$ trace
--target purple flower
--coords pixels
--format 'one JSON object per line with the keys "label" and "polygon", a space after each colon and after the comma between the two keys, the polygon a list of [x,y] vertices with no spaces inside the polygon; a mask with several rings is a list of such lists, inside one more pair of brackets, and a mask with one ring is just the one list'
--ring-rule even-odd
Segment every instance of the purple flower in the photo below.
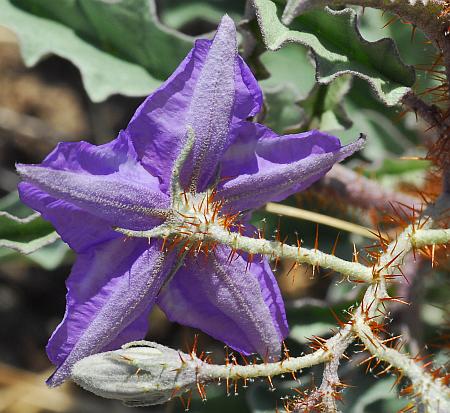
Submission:
{"label": "purple flower", "polygon": [[[180,248],[164,249],[160,239],[129,238],[113,229],[118,227],[130,230],[148,230],[189,211],[203,199],[206,191],[215,188],[217,200],[223,200],[223,208],[218,214],[232,214],[260,207],[269,201],[278,201],[306,187],[324,175],[333,165],[361,147],[361,141],[342,148],[337,138],[317,131],[280,137],[262,125],[246,121],[261,110],[262,95],[255,78],[237,53],[235,25],[231,19],[225,15],[213,41],[198,40],[192,50],[168,80],[142,103],[124,131],[114,141],[97,147],[85,142],[60,144],[40,165],[18,165],[17,169],[24,181],[19,186],[21,199],[52,223],[63,239],[78,255],[67,284],[67,304],[65,317],[48,342],[47,353],[57,369],[49,381],[49,385],[58,385],[68,376],[74,363],[88,355],[113,348],[145,336],[149,311],[156,302],[171,320],[198,328],[243,353],[257,352],[264,356],[279,357],[281,342],[288,332],[283,302],[274,277],[266,259],[254,260],[249,270],[246,255],[237,253],[230,263],[230,248],[218,245],[212,255],[186,255],[181,263]],[[173,190],[175,181],[179,181],[187,196],[182,206]],[[183,164],[177,166],[176,161],[193,135],[195,139]]]}

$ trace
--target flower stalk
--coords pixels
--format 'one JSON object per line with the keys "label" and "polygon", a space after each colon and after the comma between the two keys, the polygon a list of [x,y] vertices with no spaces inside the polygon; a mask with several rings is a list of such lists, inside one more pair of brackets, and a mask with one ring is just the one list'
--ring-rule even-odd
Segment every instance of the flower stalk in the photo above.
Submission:
{"label": "flower stalk", "polygon": [[116,228],[117,231],[129,237],[152,238],[152,237],[169,238],[174,238],[181,237],[187,241],[187,245],[192,244],[205,243],[226,245],[235,251],[243,251],[252,255],[261,255],[266,256],[274,260],[285,259],[291,259],[300,264],[308,264],[314,266],[330,269],[339,273],[351,280],[369,283],[373,281],[373,273],[371,268],[355,262],[349,262],[333,255],[324,253],[319,250],[305,248],[300,245],[300,240],[297,246],[287,245],[281,241],[275,240],[267,240],[263,238],[254,238],[242,235],[237,232],[233,232],[216,224],[208,224],[207,232],[195,232],[189,233],[176,227],[174,228],[164,225],[157,229],[153,229],[149,231],[133,231],[124,229]]}

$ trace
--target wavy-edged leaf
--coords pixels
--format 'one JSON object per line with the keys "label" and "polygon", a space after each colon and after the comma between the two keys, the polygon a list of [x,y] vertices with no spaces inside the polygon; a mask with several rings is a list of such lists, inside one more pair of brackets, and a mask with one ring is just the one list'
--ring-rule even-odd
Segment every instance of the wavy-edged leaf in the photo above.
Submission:
{"label": "wavy-edged leaf", "polygon": [[283,11],[282,17],[281,19],[284,24],[289,25],[292,20],[298,15],[303,12],[311,8],[323,6],[319,1],[315,0],[314,1],[308,0],[287,0],[286,5]]}
{"label": "wavy-edged leaf", "polygon": [[0,25],[6,26],[17,34],[21,47],[21,52],[26,65],[31,67],[48,54],[54,54],[69,60],[79,68],[85,88],[92,100],[96,102],[101,101],[116,93],[131,96],[143,96],[148,94],[170,75],[192,46],[192,38],[165,27],[158,21],[154,0],[119,0],[114,2],[103,0],[58,0],[56,8],[53,0],[0,0]]}
{"label": "wavy-edged leaf", "polygon": [[[302,46],[295,44],[290,44],[277,51],[265,51],[259,58],[265,69],[271,75],[268,78],[260,81],[260,85],[264,91],[271,91],[279,89],[282,86],[288,86],[295,94],[295,99],[303,99],[308,95],[315,84],[314,69],[313,63],[308,55],[308,49]],[[296,70],[291,70],[294,66]]]}
{"label": "wavy-edged leaf", "polygon": [[359,32],[357,26],[356,12],[351,9],[336,11],[330,9],[322,10],[312,10],[295,18],[292,22],[291,28],[284,26],[278,18],[276,4],[270,0],[254,0],[257,18],[266,47],[271,50],[277,50],[289,43],[294,42],[308,47],[312,50],[316,65],[316,78],[319,83],[328,84],[337,77],[344,74],[351,74],[359,77],[368,82],[378,97],[387,105],[391,106],[397,104],[404,95],[408,92],[415,81],[415,72],[413,68],[404,64],[401,60],[394,42],[389,39],[382,39],[376,42],[369,42],[364,39]]}
{"label": "wavy-edged leaf", "polygon": [[18,217],[6,211],[0,211],[0,248],[5,248],[13,250],[26,255],[33,253],[44,247],[52,244],[60,239],[59,235],[54,231],[49,232],[51,225],[41,219],[39,213],[33,213],[24,217]]}
{"label": "wavy-edged leaf", "polygon": [[[318,129],[330,132],[344,129],[350,127],[352,123],[348,117],[342,104],[344,98],[350,89],[351,83],[351,75],[340,76],[327,85],[315,83],[314,70],[311,60],[307,54],[307,49],[297,44],[290,44],[276,52],[270,51],[266,52],[260,56],[260,60],[271,77],[261,80],[260,84],[264,92],[266,113],[264,123],[272,129],[280,133],[290,133],[313,129]],[[297,70],[292,70],[293,66]]]}
{"label": "wavy-edged leaf", "polygon": [[53,227],[46,221],[41,218],[39,214],[33,213],[25,217],[21,218],[4,211],[0,211],[0,239],[7,239],[12,241],[25,242],[44,236],[53,231]]}
{"label": "wavy-edged leaf", "polygon": [[0,248],[6,248],[11,249],[20,253],[28,255],[44,247],[52,244],[61,238],[59,236],[55,231],[42,237],[32,240],[28,242],[23,242],[13,241],[5,239],[0,239]]}
{"label": "wavy-edged leaf", "polygon": [[20,202],[17,192],[13,192],[0,200],[0,262],[19,259],[23,259],[25,254],[27,259],[48,270],[52,270],[59,266],[65,258],[69,248],[54,231],[54,229],[51,224],[41,218],[39,213],[35,213]]}
{"label": "wavy-edged leaf", "polygon": [[11,214],[5,211],[0,211],[0,224],[2,220],[2,218],[7,220],[10,221],[21,224],[26,224],[31,222],[40,217],[40,213],[33,213],[28,216],[22,218]]}

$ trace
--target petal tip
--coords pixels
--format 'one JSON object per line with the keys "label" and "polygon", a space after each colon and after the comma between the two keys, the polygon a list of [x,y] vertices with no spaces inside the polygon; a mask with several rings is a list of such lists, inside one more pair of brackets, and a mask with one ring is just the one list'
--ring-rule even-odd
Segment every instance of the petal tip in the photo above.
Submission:
{"label": "petal tip", "polygon": [[226,26],[228,26],[228,28],[234,28],[235,30],[235,25],[233,20],[228,14],[224,14],[221,20],[219,27]]}
{"label": "petal tip", "polygon": [[222,18],[218,28],[217,31],[215,38],[227,38],[230,42],[231,40],[236,43],[236,27],[234,22],[232,18],[227,15],[229,14],[225,14]]}
{"label": "petal tip", "polygon": [[355,152],[361,150],[365,145],[367,140],[367,136],[365,134],[361,133],[360,133],[359,137],[353,142],[348,145],[353,147],[353,151]]}
{"label": "petal tip", "polygon": [[34,167],[33,166],[28,164],[16,163],[15,165],[16,171],[20,177],[24,180],[29,179],[32,174],[33,169]]}
{"label": "petal tip", "polygon": [[46,381],[47,386],[51,388],[57,387],[61,385],[65,381],[68,376],[68,374],[61,374],[59,369],[58,369],[53,372],[53,373]]}

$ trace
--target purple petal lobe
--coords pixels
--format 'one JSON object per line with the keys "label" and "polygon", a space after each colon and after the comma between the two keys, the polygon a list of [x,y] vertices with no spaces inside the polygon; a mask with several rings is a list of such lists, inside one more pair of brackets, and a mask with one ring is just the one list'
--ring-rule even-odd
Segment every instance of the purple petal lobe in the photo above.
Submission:
{"label": "purple petal lobe", "polygon": [[67,283],[68,287],[66,313],[62,322],[53,334],[47,346],[47,352],[50,359],[57,366],[57,370],[49,380],[49,385],[58,385],[67,378],[74,363],[87,356],[107,349],[116,348],[126,342],[144,337],[146,330],[146,318],[156,296],[173,264],[174,256],[160,252],[160,242],[153,241],[149,246],[147,241],[142,239],[126,239],[120,238],[101,244],[87,252],[79,255]]}
{"label": "purple petal lobe", "polygon": [[234,349],[247,354],[256,352],[262,355],[276,358],[280,355],[281,342],[288,332],[283,302],[275,279],[266,261],[252,263],[249,270],[247,262],[242,255],[235,256],[232,262],[227,262],[231,250],[227,247],[219,246],[214,253],[207,257],[188,258],[185,267],[181,268],[170,282],[162,291],[158,298],[158,303],[171,320],[200,329],[227,344]]}
{"label": "purple petal lobe", "polygon": [[193,128],[195,135],[195,141],[192,152],[192,157],[183,170],[185,187],[193,187],[200,192],[205,189],[210,179],[215,172],[218,161],[228,143],[229,135],[229,128],[235,96],[235,66],[237,54],[236,29],[233,21],[228,16],[224,16],[219,27],[195,86],[187,118],[187,124]]}
{"label": "purple petal lobe", "polygon": [[18,185],[20,200],[32,208],[41,213],[43,218],[50,221],[62,238],[71,248],[80,253],[85,251],[97,244],[105,241],[120,237],[120,234],[112,230],[110,223],[81,209],[70,203],[55,198],[31,184],[23,182]]}
{"label": "purple petal lobe", "polygon": [[159,190],[158,180],[149,174],[134,158],[125,147],[126,141],[123,136],[109,144],[105,148],[92,146],[83,142],[76,144],[61,144],[47,158],[42,165],[17,165],[17,169],[22,178],[48,194],[53,198],[65,201],[109,222],[111,226],[115,225],[127,228],[139,229],[146,228],[159,222],[169,204],[169,198]]}
{"label": "purple petal lobe", "polygon": [[223,182],[219,187],[218,196],[223,198],[230,209],[242,211],[259,207],[270,201],[280,201],[290,195],[306,188],[319,179],[337,162],[341,161],[363,147],[365,140],[361,138],[349,145],[341,147],[339,139],[330,135],[315,130],[300,134],[277,136],[273,131],[259,124],[247,122],[243,122],[232,131],[236,138],[223,157],[221,165],[221,172],[224,177],[234,177]]}
{"label": "purple petal lobe", "polygon": [[71,203],[83,209],[108,221],[113,225],[129,228],[148,228],[150,223],[156,218],[162,218],[169,203],[168,197],[160,191],[153,191],[142,183],[129,181],[119,174],[109,175],[93,175],[59,170],[33,165],[17,165],[17,170],[23,179],[30,182],[50,195]]}
{"label": "purple petal lobe", "polygon": [[42,163],[42,165],[53,169],[62,170],[67,170],[75,172],[83,172],[95,175],[108,175],[119,171],[119,169],[130,169],[137,164],[137,156],[133,147],[129,141],[128,133],[122,131],[117,138],[105,144],[97,146],[86,142],[62,142],[50,153]]}
{"label": "purple petal lobe", "polygon": [[[191,117],[195,116],[200,129],[194,131],[199,138],[209,138],[208,126],[210,122],[209,115],[219,116],[219,120],[225,122],[221,128],[229,121],[230,113],[229,103],[232,98],[229,94],[230,78],[223,79],[226,85],[222,92],[221,87],[212,85],[208,95],[206,74],[217,76],[214,72],[221,70],[221,66],[225,63],[225,73],[229,76],[230,70],[234,70],[234,103],[231,111],[232,123],[239,122],[259,112],[262,104],[262,93],[250,69],[236,53],[236,41],[232,36],[235,30],[232,20],[225,16],[215,40],[215,51],[210,53],[212,49],[212,42],[205,40],[198,40],[192,50],[172,75],[162,86],[149,96],[137,110],[127,128],[139,158],[151,174],[160,178],[162,190],[168,191],[173,165],[181,149],[187,133],[187,125],[192,123]],[[226,97],[223,108],[224,114],[216,115],[218,107],[208,108],[207,103],[198,101],[203,95],[210,103],[214,92],[222,94]],[[220,57],[229,59],[230,55],[234,55],[234,61],[219,62],[219,67],[211,67]],[[211,172],[207,171],[205,177],[200,180],[205,182],[214,173],[215,163]],[[214,147],[226,147],[231,141],[213,143]],[[213,160],[204,159],[203,164],[212,164],[217,161],[214,154]],[[196,151],[199,157],[202,152],[199,145]],[[203,71],[207,61],[211,64]],[[227,44],[231,49],[222,50]],[[212,112],[205,112],[206,108]]]}

